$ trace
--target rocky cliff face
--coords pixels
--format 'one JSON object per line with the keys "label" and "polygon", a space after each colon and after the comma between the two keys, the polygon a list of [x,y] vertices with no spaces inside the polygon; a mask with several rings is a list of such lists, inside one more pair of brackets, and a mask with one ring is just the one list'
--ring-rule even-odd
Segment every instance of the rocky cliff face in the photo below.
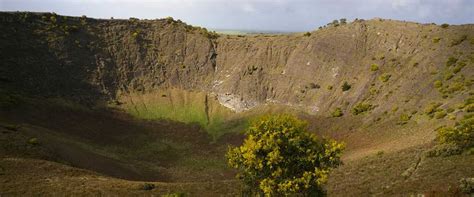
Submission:
{"label": "rocky cliff face", "polygon": [[[123,101],[123,95],[150,93],[169,88],[203,92],[215,97],[222,105],[239,113],[266,104],[286,105],[314,114],[327,116],[332,109],[339,108],[347,112],[359,103],[369,103],[373,112],[381,114],[395,107],[419,108],[431,101],[446,99],[446,103],[460,102],[469,96],[473,77],[474,25],[451,26],[444,28],[431,24],[422,24],[378,19],[366,21],[357,21],[336,27],[330,27],[311,32],[310,36],[301,34],[233,36],[222,35],[217,38],[212,33],[171,19],[151,20],[99,20],[82,17],[66,17],[48,13],[41,14],[27,13],[0,13],[0,26],[3,31],[0,40],[0,65],[1,88],[19,90],[36,95],[68,98],[87,103],[102,101]],[[433,85],[434,81],[442,81],[443,88],[451,91],[443,91]],[[457,59],[452,67],[445,66],[451,57]],[[460,61],[464,65],[456,72],[451,71]],[[351,87],[344,92],[341,87],[346,82]],[[452,74],[451,78],[445,76]]]}
{"label": "rocky cliff face", "polygon": [[[385,103],[399,103],[405,99],[418,101],[434,97],[437,91],[431,84],[437,77],[432,73],[444,70],[446,61],[452,56],[468,62],[462,73],[472,80],[472,61],[473,44],[467,40],[456,45],[450,46],[453,40],[466,36],[472,39],[474,32],[473,26],[457,26],[444,29],[438,26],[383,20],[372,20],[370,21],[357,22],[337,27],[332,27],[312,32],[312,36],[291,35],[240,37],[224,37],[217,40],[217,71],[212,91],[216,92],[238,111],[269,102],[294,106],[301,106],[313,113],[325,111],[332,107],[341,106],[346,102],[355,103],[363,101],[371,101],[381,106]],[[345,81],[353,87],[345,92],[340,88]],[[390,76],[385,82],[379,79],[381,75]],[[371,71],[371,65],[376,65],[378,70]]]}

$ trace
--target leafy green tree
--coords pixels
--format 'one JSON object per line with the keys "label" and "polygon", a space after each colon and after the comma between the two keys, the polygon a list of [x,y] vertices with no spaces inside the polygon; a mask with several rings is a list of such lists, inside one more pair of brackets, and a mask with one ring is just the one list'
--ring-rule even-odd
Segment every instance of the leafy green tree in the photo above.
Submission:
{"label": "leafy green tree", "polygon": [[327,180],[329,171],[341,164],[340,157],[344,148],[344,145],[333,140],[323,138],[319,138],[315,135],[307,131],[307,123],[291,115],[267,115],[255,120],[246,131],[247,137],[242,146],[228,149],[227,157],[229,166],[238,169],[240,172],[237,177],[242,180],[245,187],[244,192],[253,195],[263,195],[269,196],[292,195],[301,194],[307,196],[316,196],[325,195],[322,186]]}

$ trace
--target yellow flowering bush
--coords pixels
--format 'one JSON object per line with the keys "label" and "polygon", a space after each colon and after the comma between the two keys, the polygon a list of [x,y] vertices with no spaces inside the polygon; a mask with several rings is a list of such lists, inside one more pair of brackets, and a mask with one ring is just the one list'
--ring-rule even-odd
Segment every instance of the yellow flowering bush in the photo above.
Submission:
{"label": "yellow flowering bush", "polygon": [[439,144],[454,144],[461,148],[465,149],[469,148],[474,147],[474,116],[472,115],[467,115],[453,127],[443,127],[439,129],[438,130],[438,135],[437,137]]}
{"label": "yellow flowering bush", "polygon": [[320,138],[313,134],[307,131],[307,123],[291,115],[282,114],[284,115],[267,115],[253,121],[251,125],[246,131],[247,137],[242,146],[230,148],[227,154],[228,165],[239,170],[238,178],[242,180],[245,192],[249,194],[258,194],[267,196],[282,195],[293,195],[298,194],[314,196],[325,194],[322,186],[327,180],[329,171],[341,164],[340,157],[344,148],[343,144],[330,139]]}

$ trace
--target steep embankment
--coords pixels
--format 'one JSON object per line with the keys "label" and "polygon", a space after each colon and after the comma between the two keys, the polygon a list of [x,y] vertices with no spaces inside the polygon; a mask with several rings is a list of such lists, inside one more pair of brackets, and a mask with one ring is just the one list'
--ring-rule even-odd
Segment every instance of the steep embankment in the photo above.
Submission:
{"label": "steep embankment", "polygon": [[[398,188],[409,181],[416,182],[426,176],[431,177],[428,171],[419,170],[407,180],[398,176],[414,163],[418,166],[421,156],[405,152],[411,150],[421,152],[429,147],[435,136],[434,128],[453,123],[467,113],[466,105],[471,103],[474,66],[474,25],[443,26],[377,19],[328,27],[306,34],[233,36],[221,35],[171,19],[149,20],[101,20],[82,17],[69,17],[48,13],[0,13],[0,27],[3,31],[0,37],[0,120],[2,125],[16,124],[24,126],[16,142],[9,141],[13,131],[4,128],[3,141],[11,143],[21,143],[23,139],[45,133],[46,150],[32,150],[5,145],[5,150],[34,151],[33,157],[64,162],[113,176],[132,179],[148,174],[143,180],[182,181],[188,176],[192,181],[206,179],[205,173],[213,180],[229,179],[232,173],[225,168],[222,158],[227,142],[240,142],[239,137],[224,134],[239,132],[246,118],[266,112],[290,111],[297,112],[311,123],[311,129],[346,142],[347,148],[344,158],[349,164],[341,169],[353,172],[359,169],[390,168],[394,186],[387,183],[383,188],[376,182],[385,174],[367,171],[364,175],[372,185],[361,182],[343,182],[350,187],[357,183],[359,190],[352,190],[353,194],[367,193],[367,187],[378,187],[372,193],[396,192],[385,187]],[[90,154],[104,162],[102,166],[91,166],[79,159],[66,157],[72,153],[80,155]],[[198,123],[201,127],[185,126],[171,122],[149,126],[141,120],[168,119],[189,124]],[[101,131],[114,136],[110,142],[94,141]],[[214,136],[215,147],[208,144],[211,140],[196,132],[203,128]],[[418,187],[406,192],[415,192],[430,190],[430,181],[425,181]],[[453,158],[454,166],[463,166],[470,158]],[[345,172],[336,171],[333,179],[339,183]],[[328,189],[335,194],[344,191],[332,184]],[[462,174],[456,171],[449,181],[455,182]],[[375,158],[363,158],[381,152],[387,155]],[[119,142],[125,138],[134,142],[127,146]],[[430,169],[434,160],[428,160],[423,167]],[[90,117],[78,125],[81,116]],[[64,152],[50,151],[60,146]],[[94,123],[94,119],[100,119],[104,125]],[[187,145],[186,140],[197,141]],[[124,112],[136,118],[127,117]]]}
{"label": "steep embankment", "polygon": [[[366,21],[357,21],[348,24],[320,29],[308,35],[297,34],[285,35],[218,36],[203,29],[170,19],[154,20],[99,20],[82,17],[68,17],[47,13],[43,14],[21,13],[2,13],[1,28],[5,30],[1,38],[2,88],[38,96],[59,97],[90,105],[106,105],[123,109],[139,118],[152,119],[168,118],[182,122],[197,122],[218,137],[223,123],[232,120],[238,121],[245,116],[230,112],[261,111],[267,104],[284,106],[320,117],[330,117],[338,108],[344,116],[335,120],[320,121],[316,128],[329,134],[339,130],[353,130],[379,125],[389,128],[401,122],[426,121],[422,113],[423,109],[432,102],[441,102],[444,109],[453,108],[469,96],[473,70],[473,25],[441,27],[431,24],[422,24],[378,19]],[[459,111],[453,111],[449,116],[460,116]],[[340,87],[346,83],[349,89],[345,91]],[[452,66],[446,66],[450,59],[454,61]],[[441,87],[436,88],[434,82],[441,83]]]}

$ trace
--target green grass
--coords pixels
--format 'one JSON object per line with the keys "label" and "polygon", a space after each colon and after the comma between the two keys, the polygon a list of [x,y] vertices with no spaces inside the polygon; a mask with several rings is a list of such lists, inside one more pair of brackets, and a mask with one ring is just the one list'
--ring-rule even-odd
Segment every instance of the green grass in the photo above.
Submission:
{"label": "green grass", "polygon": [[209,121],[205,112],[204,106],[195,105],[193,104],[177,105],[173,105],[166,103],[148,103],[144,104],[139,104],[132,106],[128,106],[127,110],[130,114],[138,118],[151,120],[158,119],[168,119],[185,123],[197,123],[202,126],[208,125]]}
{"label": "green grass", "polygon": [[222,106],[213,99],[208,97],[203,93],[189,92],[178,90],[172,90],[165,93],[164,92],[148,95],[136,95],[130,96],[131,100],[125,103],[122,107],[126,112],[139,119],[150,120],[170,120],[180,122],[187,124],[197,124],[208,132],[215,140],[226,133],[233,132],[239,132],[239,129],[243,130],[244,126],[246,126],[246,118],[236,118],[230,110]]}
{"label": "green grass", "polygon": [[170,120],[184,123],[189,124],[197,124],[206,130],[212,137],[216,139],[225,133],[227,128],[225,118],[220,114],[209,114],[209,118],[206,113],[204,103],[200,104],[196,103],[177,105],[172,105],[168,103],[161,103],[158,102],[154,103],[140,104],[133,106],[127,108],[128,113],[139,119],[154,120]]}

